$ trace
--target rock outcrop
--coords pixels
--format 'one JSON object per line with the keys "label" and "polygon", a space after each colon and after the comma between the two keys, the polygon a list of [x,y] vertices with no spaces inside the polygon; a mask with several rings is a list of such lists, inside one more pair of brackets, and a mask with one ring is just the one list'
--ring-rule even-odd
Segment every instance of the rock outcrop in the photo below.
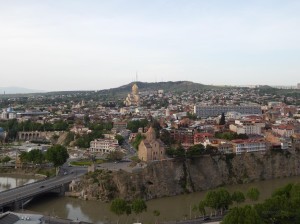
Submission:
{"label": "rock outcrop", "polygon": [[294,176],[300,175],[300,154],[278,153],[269,153],[264,155],[258,154],[248,154],[236,156],[232,155],[205,156],[191,159],[177,159],[151,163],[145,168],[133,173],[128,173],[121,170],[117,172],[105,171],[98,171],[86,175],[80,183],[80,190],[85,192],[87,198],[92,199],[109,200],[115,197],[121,197],[130,200],[139,197],[143,198],[147,200],[168,196],[172,196],[188,192],[192,192],[206,190],[226,185],[251,182],[262,180]]}

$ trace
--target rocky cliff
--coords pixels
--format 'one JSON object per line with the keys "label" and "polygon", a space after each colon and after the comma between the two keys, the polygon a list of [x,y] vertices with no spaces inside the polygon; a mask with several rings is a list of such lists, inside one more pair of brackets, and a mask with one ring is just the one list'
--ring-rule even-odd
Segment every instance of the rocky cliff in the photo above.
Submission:
{"label": "rocky cliff", "polygon": [[98,171],[88,174],[84,178],[78,185],[78,189],[89,199],[94,199],[109,200],[115,197],[122,197],[130,200],[137,197],[141,197],[147,200],[167,196],[172,196],[188,192],[192,192],[210,189],[220,186],[241,183],[251,182],[268,179],[295,176],[300,174],[300,154],[278,153],[269,153],[264,155],[258,154],[248,154],[237,156],[232,155],[206,156],[190,159],[177,159],[151,163],[145,168],[133,173],[128,173],[121,170],[117,172],[103,171]]}

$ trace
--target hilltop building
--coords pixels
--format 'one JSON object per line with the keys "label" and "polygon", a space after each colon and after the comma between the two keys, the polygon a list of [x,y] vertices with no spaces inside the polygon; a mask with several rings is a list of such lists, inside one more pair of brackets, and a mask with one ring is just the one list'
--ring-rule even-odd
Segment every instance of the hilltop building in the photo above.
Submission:
{"label": "hilltop building", "polygon": [[132,93],[129,93],[124,102],[125,105],[128,106],[139,106],[140,104],[140,99],[138,87],[136,83],[134,85],[133,83],[132,89]]}

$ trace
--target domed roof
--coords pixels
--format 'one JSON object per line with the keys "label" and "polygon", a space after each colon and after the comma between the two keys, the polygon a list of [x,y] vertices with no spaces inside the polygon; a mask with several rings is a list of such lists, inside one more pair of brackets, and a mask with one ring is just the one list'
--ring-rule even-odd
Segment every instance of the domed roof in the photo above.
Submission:
{"label": "domed roof", "polygon": [[134,85],[133,83],[132,89],[133,94],[134,93],[138,93],[138,87],[136,83]]}

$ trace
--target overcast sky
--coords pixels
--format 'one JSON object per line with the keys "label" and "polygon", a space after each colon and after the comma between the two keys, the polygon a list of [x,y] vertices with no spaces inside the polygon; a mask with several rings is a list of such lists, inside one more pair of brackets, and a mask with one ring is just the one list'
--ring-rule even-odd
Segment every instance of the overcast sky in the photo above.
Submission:
{"label": "overcast sky", "polygon": [[185,80],[206,84],[227,85],[263,84],[274,85],[296,85],[300,80],[300,0],[254,0],[250,1],[230,0],[93,0],[0,0],[0,86],[18,86],[42,90],[94,90],[115,87],[134,81],[137,71],[139,81],[147,82]]}

